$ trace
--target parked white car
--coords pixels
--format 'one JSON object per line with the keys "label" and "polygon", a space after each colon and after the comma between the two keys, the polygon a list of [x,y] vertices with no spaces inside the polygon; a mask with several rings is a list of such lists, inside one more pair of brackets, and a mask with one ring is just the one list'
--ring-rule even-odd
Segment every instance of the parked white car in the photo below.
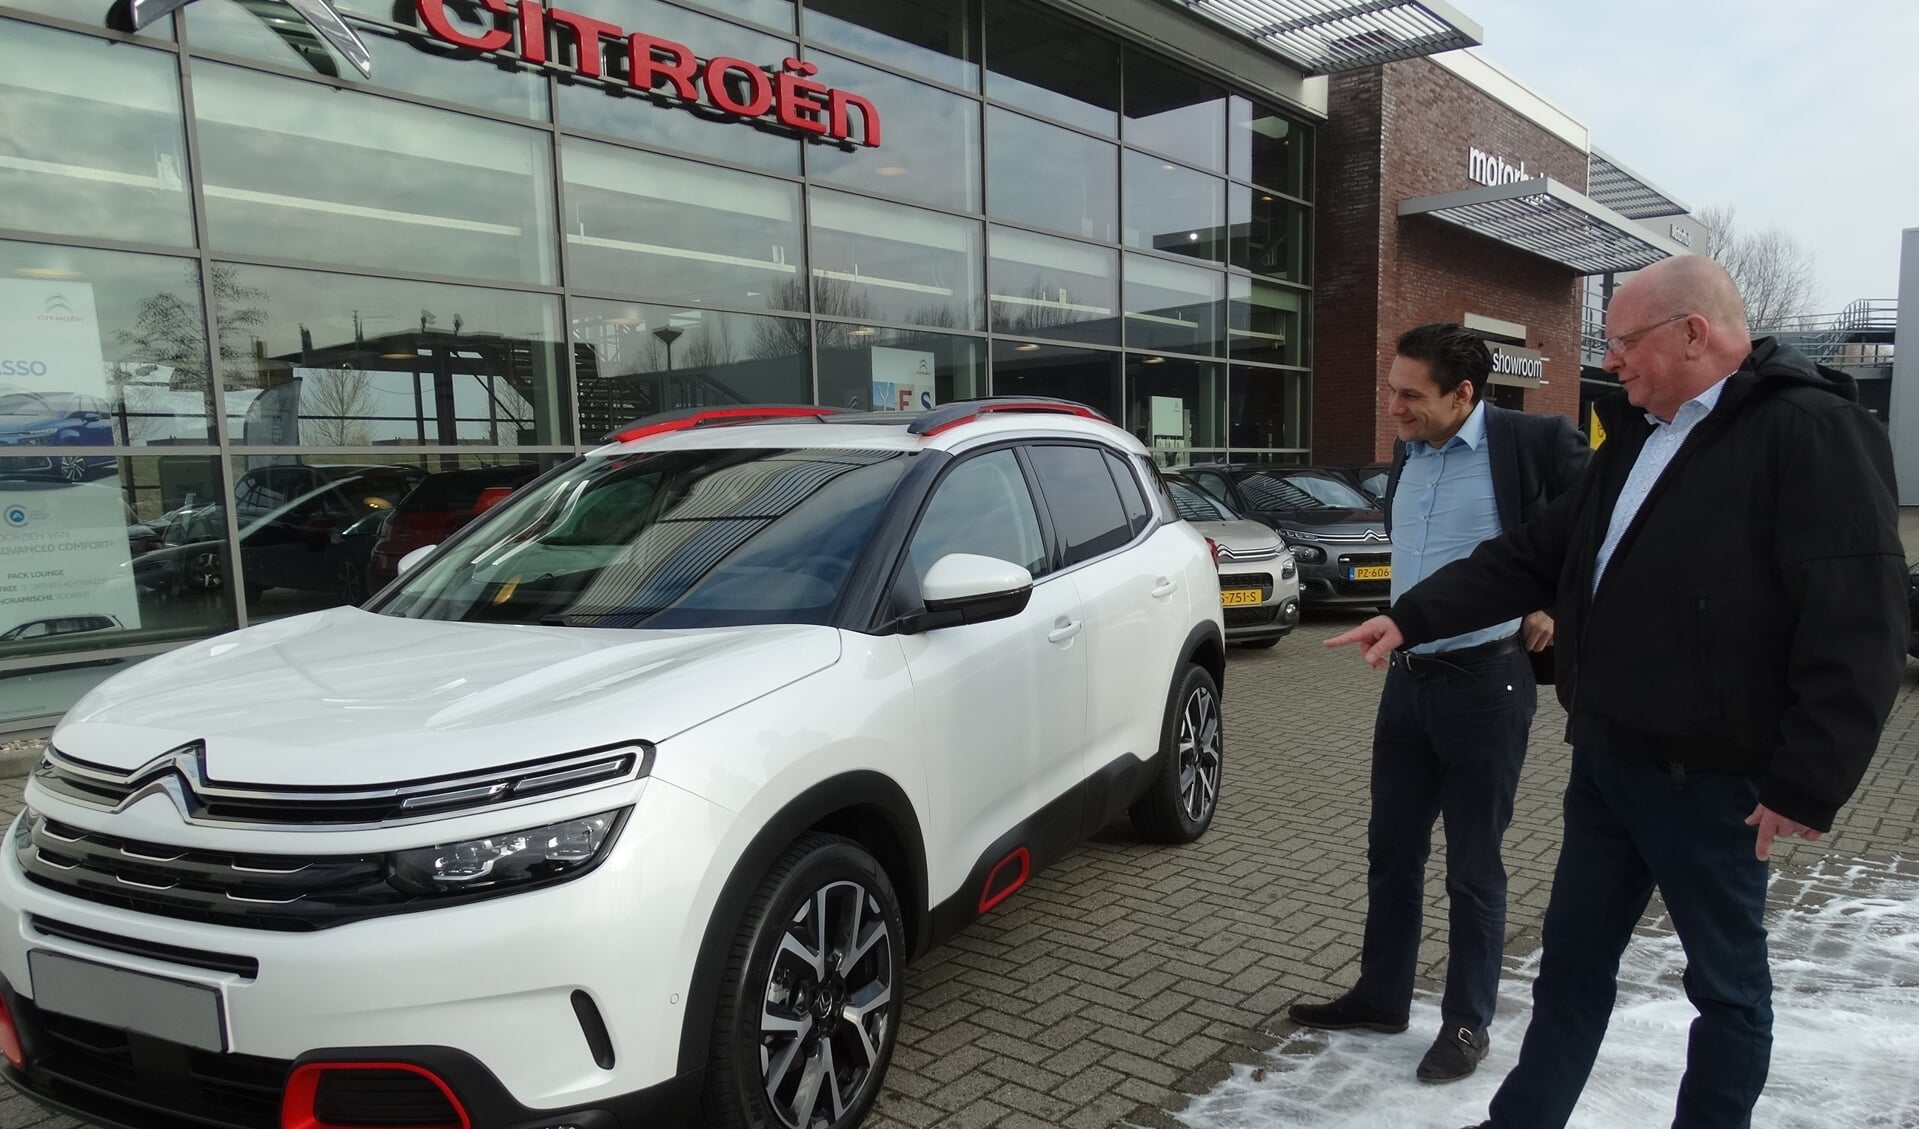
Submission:
{"label": "parked white car", "polygon": [[1218,580],[1203,536],[1178,517],[1142,446],[1082,406],[992,399],[911,414],[852,415],[821,408],[729,408],[652,417],[525,487],[431,551],[371,602],[263,624],[155,657],[102,684],[64,718],[32,779],[0,870],[0,1043],[7,1080],[43,1104],[109,1126],[651,1129],[682,1124],[849,1129],[872,1107],[898,1036],[906,962],[1006,899],[1043,866],[1124,811],[1148,839],[1181,844],[1205,833],[1219,801],[1224,638]]}
{"label": "parked white car", "polygon": [[1204,492],[1199,485],[1173,471],[1162,474],[1173,497],[1176,511],[1212,542],[1219,573],[1227,643],[1268,649],[1299,625],[1301,615],[1300,576],[1294,553],[1271,526],[1239,516],[1228,504]]}

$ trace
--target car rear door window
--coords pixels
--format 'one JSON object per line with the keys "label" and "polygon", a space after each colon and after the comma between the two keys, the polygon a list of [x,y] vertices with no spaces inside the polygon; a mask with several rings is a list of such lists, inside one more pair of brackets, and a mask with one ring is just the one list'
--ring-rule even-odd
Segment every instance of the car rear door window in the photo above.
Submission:
{"label": "car rear door window", "polygon": [[1151,512],[1145,497],[1133,472],[1122,458],[1110,452],[1104,454],[1109,472],[1112,476],[1129,523],[1131,534],[1136,536],[1145,530],[1150,521]]}
{"label": "car rear door window", "polygon": [[1032,447],[1030,451],[1041,488],[1065,551],[1064,565],[1069,566],[1122,547],[1132,539],[1133,529],[1101,450],[1085,446],[1045,444]]}

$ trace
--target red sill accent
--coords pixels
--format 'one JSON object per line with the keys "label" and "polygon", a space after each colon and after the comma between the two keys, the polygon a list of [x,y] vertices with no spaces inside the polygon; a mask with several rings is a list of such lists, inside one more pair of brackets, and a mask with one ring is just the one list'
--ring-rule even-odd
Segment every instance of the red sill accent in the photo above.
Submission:
{"label": "red sill accent", "polygon": [[1000,402],[982,404],[972,414],[935,426],[921,433],[921,438],[928,438],[950,429],[976,421],[984,415],[1000,412],[1023,412],[1070,415],[1104,422],[1106,417],[1087,407],[1046,402]]}
{"label": "red sill accent", "polygon": [[5,1060],[16,1069],[24,1069],[24,1055],[12,1017],[4,999],[0,999],[0,1055],[4,1055]]}
{"label": "red sill accent", "polygon": [[[983,915],[1005,900],[1022,887],[1031,876],[1031,859],[1027,848],[1023,844],[997,863],[989,874],[982,888],[978,909],[978,914]],[[1003,889],[994,892],[995,881],[1006,867],[1017,862],[1019,869],[1017,877]]]}
{"label": "red sill accent", "polygon": [[315,1103],[321,1078],[327,1072],[384,1070],[411,1073],[427,1078],[439,1089],[452,1106],[459,1120],[455,1124],[410,1126],[405,1129],[471,1129],[472,1123],[467,1111],[447,1083],[431,1070],[414,1064],[383,1062],[325,1062],[305,1064],[295,1069],[287,1083],[282,1105],[280,1129],[360,1129],[322,1121],[316,1116]]}
{"label": "red sill accent", "polygon": [[835,413],[836,409],[828,407],[759,407],[746,406],[733,408],[716,408],[678,419],[632,428],[614,435],[613,442],[627,442],[647,436],[691,429],[717,422],[729,422],[742,423],[785,418],[819,417]]}

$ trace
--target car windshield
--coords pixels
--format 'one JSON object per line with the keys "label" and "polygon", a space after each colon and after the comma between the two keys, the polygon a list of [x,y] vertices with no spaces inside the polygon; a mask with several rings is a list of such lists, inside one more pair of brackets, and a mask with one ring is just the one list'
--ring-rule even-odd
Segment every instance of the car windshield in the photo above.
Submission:
{"label": "car windshield", "polygon": [[1268,510],[1371,509],[1373,504],[1347,483],[1317,475],[1297,472],[1289,473],[1259,472],[1241,479],[1238,484],[1256,509]]}
{"label": "car windshield", "polygon": [[587,457],[486,513],[446,554],[410,573],[373,611],[406,618],[622,628],[684,628],[783,623],[827,623],[908,458],[901,452],[854,450],[718,449]]}
{"label": "car windshield", "polygon": [[1170,476],[1165,476],[1167,485],[1171,491],[1177,512],[1182,519],[1193,522],[1226,521],[1238,520],[1238,516],[1221,503],[1205,494],[1190,482]]}

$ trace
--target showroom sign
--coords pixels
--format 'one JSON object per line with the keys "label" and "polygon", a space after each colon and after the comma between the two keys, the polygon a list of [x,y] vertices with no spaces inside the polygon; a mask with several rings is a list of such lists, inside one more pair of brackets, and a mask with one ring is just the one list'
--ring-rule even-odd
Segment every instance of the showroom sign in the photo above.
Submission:
{"label": "showroom sign", "polygon": [[1493,364],[1489,383],[1537,389],[1542,383],[1545,358],[1538,351],[1500,342],[1488,341],[1487,345],[1492,355]]}
{"label": "showroom sign", "polygon": [[[817,65],[789,56],[776,68],[725,55],[701,59],[688,45],[532,0],[472,0],[472,5],[493,16],[493,27],[465,27],[448,10],[448,0],[415,0],[421,23],[427,34],[449,45],[485,54],[516,58],[525,65],[558,70],[596,81],[622,81],[641,93],[666,95],[750,122],[769,118],[794,132],[851,146],[879,147],[882,123],[877,107],[866,97],[816,81]],[[370,53],[328,0],[281,0],[367,75],[371,72]],[[194,0],[132,0],[129,13],[137,30]],[[624,77],[604,73],[608,46],[625,58]],[[554,43],[571,46],[572,64],[555,57]]]}

